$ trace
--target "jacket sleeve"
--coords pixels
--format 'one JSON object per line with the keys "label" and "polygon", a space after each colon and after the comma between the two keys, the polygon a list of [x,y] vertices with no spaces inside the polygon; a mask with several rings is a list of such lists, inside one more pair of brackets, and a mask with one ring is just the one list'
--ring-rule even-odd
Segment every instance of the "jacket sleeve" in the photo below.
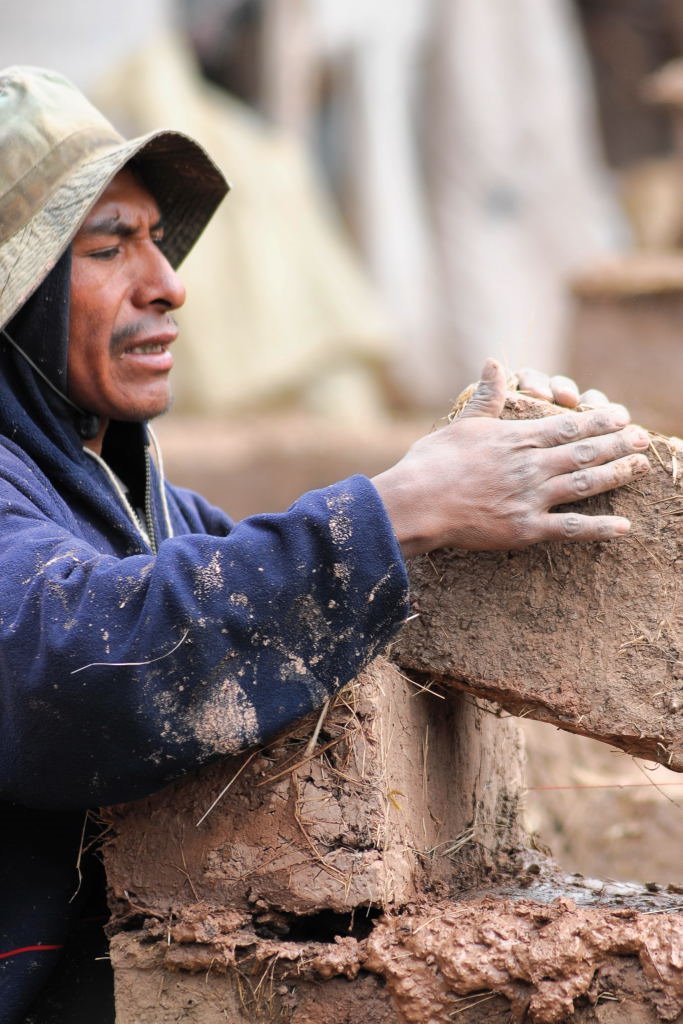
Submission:
{"label": "jacket sleeve", "polygon": [[4,582],[0,624],[1,798],[41,807],[76,807],[130,800],[153,790],[194,766],[262,742],[318,706],[363,667],[390,639],[406,615],[407,580],[402,557],[381,500],[368,479],[356,476],[331,487],[306,494],[285,513],[250,517],[219,536],[188,534],[162,542],[157,555],[105,556],[42,513],[25,495],[4,488],[0,494],[0,573]]}

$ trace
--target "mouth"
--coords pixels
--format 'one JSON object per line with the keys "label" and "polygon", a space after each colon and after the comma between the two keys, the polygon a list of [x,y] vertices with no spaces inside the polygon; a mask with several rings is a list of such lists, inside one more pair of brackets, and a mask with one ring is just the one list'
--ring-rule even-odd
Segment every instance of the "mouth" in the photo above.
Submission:
{"label": "mouth", "polygon": [[169,370],[173,365],[173,357],[168,347],[173,344],[178,335],[177,329],[174,325],[156,334],[145,337],[133,338],[123,344],[120,350],[120,358],[134,359],[136,364],[145,365],[148,369]]}
{"label": "mouth", "polygon": [[173,355],[168,349],[178,335],[176,331],[169,331],[162,334],[128,343],[121,351],[120,358],[129,360],[141,369],[158,372],[167,372],[173,367]]}
{"label": "mouth", "polygon": [[141,355],[162,353],[166,351],[167,344],[165,344],[154,342],[148,342],[132,346],[131,346],[124,350],[124,354],[143,354]]}

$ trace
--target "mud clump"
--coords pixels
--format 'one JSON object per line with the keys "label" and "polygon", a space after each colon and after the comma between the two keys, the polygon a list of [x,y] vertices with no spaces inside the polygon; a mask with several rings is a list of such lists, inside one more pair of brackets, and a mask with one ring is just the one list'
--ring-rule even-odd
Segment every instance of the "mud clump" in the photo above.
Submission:
{"label": "mud clump", "polygon": [[507,899],[496,896],[443,904],[380,925],[368,940],[365,967],[383,974],[399,1012],[400,1021],[449,1024],[455,1013],[502,995],[509,1003],[510,1020],[535,1024],[553,1024],[568,1020],[597,1019],[581,1015],[581,1007],[595,1008],[608,995],[621,1004],[622,1018],[629,1020],[622,987],[613,992],[614,974],[630,959],[632,994],[646,1020],[675,1021],[683,1011],[683,918],[677,913],[656,916],[631,909],[609,909],[603,906],[579,907],[565,895],[546,905],[530,899]]}
{"label": "mud clump", "polygon": [[[651,473],[633,484],[580,503],[582,512],[623,515],[631,520],[632,532],[623,540],[583,545],[545,544],[514,552],[472,553],[451,549],[416,558],[411,565],[411,584],[416,616],[404,629],[394,652],[397,663],[431,678],[492,700],[513,714],[535,718],[605,742],[678,771],[683,770],[683,603],[679,596],[683,556],[683,452],[674,441],[653,435],[650,450]],[[508,403],[507,416],[533,418],[557,409],[519,395]]]}

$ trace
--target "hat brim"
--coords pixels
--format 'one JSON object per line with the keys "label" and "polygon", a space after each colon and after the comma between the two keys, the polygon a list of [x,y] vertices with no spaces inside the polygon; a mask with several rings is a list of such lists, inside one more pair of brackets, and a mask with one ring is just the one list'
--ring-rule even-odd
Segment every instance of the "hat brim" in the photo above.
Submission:
{"label": "hat brim", "polygon": [[164,238],[161,247],[172,266],[177,267],[188,254],[229,189],[229,185],[221,172],[200,145],[181,133],[165,131],[153,133],[110,147],[96,158],[76,167],[67,180],[63,181],[28,222],[0,246],[0,329],[12,318],[49,273],[73,239],[94,204],[117,173],[134,159],[146,186],[158,203],[164,222]]}

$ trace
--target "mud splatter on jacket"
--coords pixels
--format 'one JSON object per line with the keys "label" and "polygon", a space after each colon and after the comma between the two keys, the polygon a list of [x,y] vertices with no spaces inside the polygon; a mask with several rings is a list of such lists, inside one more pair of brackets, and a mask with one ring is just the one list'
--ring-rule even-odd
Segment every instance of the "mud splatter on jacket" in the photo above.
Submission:
{"label": "mud splatter on jacket", "polygon": [[252,517],[236,525],[197,495],[163,483],[149,454],[146,428],[135,424],[112,424],[105,453],[120,477],[147,481],[147,513],[155,551],[147,544],[103,466],[85,452],[70,420],[14,354],[0,350],[0,785],[2,836],[0,856],[0,1022],[19,1022],[52,967],[78,903],[68,903],[77,886],[76,865],[84,808],[139,798],[199,764],[263,741],[314,708],[355,674],[391,638],[406,613],[407,582],[403,562],[382,503],[369,480],[359,476],[304,496],[284,514]]}

